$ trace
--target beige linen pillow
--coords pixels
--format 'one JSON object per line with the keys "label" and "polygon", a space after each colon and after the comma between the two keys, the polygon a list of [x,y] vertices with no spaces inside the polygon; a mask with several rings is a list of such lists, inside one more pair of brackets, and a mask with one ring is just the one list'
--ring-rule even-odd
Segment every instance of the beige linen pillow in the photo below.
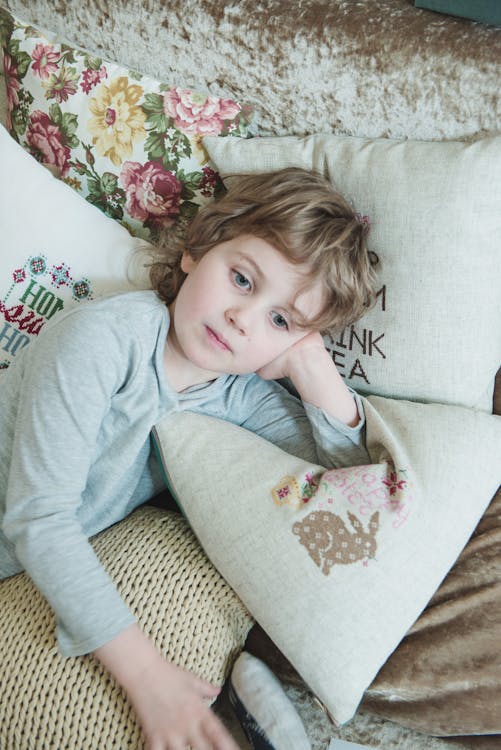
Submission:
{"label": "beige linen pillow", "polygon": [[[242,603],[210,563],[184,519],[178,513],[145,507],[94,538],[94,547],[141,626],[167,658],[212,682],[222,685],[243,645],[253,621]],[[58,654],[54,635],[55,619],[52,610],[25,573],[0,581],[0,672],[2,679],[0,710],[0,747],[14,750],[38,750],[130,748],[141,750],[145,745],[135,714],[123,692],[92,656],[65,659]]]}
{"label": "beige linen pillow", "polygon": [[184,412],[168,417],[155,427],[157,445],[171,488],[210,559],[339,724],[351,719],[367,687],[427,604],[463,548],[499,484],[501,476],[501,418],[459,407],[421,404],[373,397],[364,400],[367,422],[367,443],[372,465],[327,471],[293,456],[240,427],[208,417]]}
{"label": "beige linen pillow", "polygon": [[268,171],[289,166],[311,167],[323,173],[372,223],[368,244],[381,260],[379,275],[379,296],[376,306],[355,325],[325,341],[345,381],[362,393],[478,407],[491,412],[493,381],[501,360],[501,135],[473,143],[400,141],[324,135],[304,137],[259,138],[237,143],[207,137],[203,142],[223,177],[236,172]]}

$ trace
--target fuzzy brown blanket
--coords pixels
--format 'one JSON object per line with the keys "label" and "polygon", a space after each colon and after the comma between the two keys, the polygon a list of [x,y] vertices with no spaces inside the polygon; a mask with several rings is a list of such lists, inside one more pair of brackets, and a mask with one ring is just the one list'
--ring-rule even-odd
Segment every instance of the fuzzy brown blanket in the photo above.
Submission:
{"label": "fuzzy brown blanket", "polygon": [[43,28],[56,31],[85,48],[176,85],[186,85],[236,97],[255,106],[262,133],[298,135],[323,132],[371,137],[434,139],[462,138],[499,131],[501,119],[501,29],[415,8],[411,0],[302,0],[294,3],[289,0],[143,0],[138,4],[123,0],[94,0],[85,4],[77,0],[6,0],[5,5],[13,12]]}

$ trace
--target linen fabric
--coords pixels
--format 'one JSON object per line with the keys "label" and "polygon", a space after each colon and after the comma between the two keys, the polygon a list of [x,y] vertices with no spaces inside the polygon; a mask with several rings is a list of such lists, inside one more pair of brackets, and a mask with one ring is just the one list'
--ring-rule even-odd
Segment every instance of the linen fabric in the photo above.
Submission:
{"label": "linen fabric", "polygon": [[129,228],[132,234],[154,241],[163,227],[183,224],[194,215],[201,204],[212,198],[221,186],[218,175],[208,162],[200,141],[202,135],[228,135],[245,136],[249,134],[251,109],[233,100],[165,83],[77,48],[58,35],[42,32],[0,8],[0,41],[4,54],[4,70],[7,95],[7,129],[24,147],[94,205]]}
{"label": "linen fabric", "polygon": [[[163,361],[170,322],[168,309],[153,291],[142,291],[97,300],[57,316],[4,374],[0,394],[0,516],[0,578],[26,570],[56,611],[59,647],[67,657],[92,651],[121,632],[135,620],[88,543],[88,537],[117,522],[164,488],[164,480],[150,441],[150,429],[167,414],[188,409],[232,421],[302,456],[336,465],[366,462],[363,409],[357,396],[361,417],[359,424],[352,429],[309,404],[303,404],[280,385],[253,375],[226,375],[177,393],[168,382]],[[189,452],[194,469],[197,462]]]}
{"label": "linen fabric", "polygon": [[[346,723],[354,714],[365,690],[425,607],[458,556],[499,485],[501,458],[501,418],[454,406],[423,404],[373,397],[364,400],[368,449],[371,465],[327,471],[321,466],[307,463],[232,425],[188,413],[170,415],[154,428],[170,487],[211,560],[232,586],[260,624],[328,710],[336,723]],[[197,460],[197,472],[192,471],[193,455]]]}
{"label": "linen fabric", "polygon": [[[92,540],[93,548],[142,628],[166,658],[211,682],[221,685],[226,678],[252,624],[252,618],[239,599],[205,556],[187,523],[178,513],[145,506]],[[65,659],[57,651],[54,634],[54,615],[49,605],[27,574],[22,573],[0,582],[0,671],[2,675],[2,699],[0,703],[0,747],[19,750],[77,748],[133,748],[143,750],[146,744],[136,715],[124,692],[99,662],[91,657]]]}
{"label": "linen fabric", "polygon": [[304,137],[262,138],[230,143],[208,138],[203,141],[223,177],[238,172],[268,171],[290,166],[316,169],[325,175],[353,204],[359,213],[370,217],[369,247],[379,258],[378,284],[379,292],[376,306],[353,326],[325,340],[343,377],[361,393],[467,406],[492,411],[493,381],[501,361],[501,187],[501,137],[485,138],[474,143],[403,141],[323,135]]}
{"label": "linen fabric", "polygon": [[127,230],[87,202],[66,184],[56,179],[9,135],[4,127],[0,125],[0,222],[2,242],[2,263],[0,271],[0,373],[8,367],[28,344],[36,339],[48,321],[61,312],[108,293],[148,288],[149,283],[144,265],[148,257],[146,243],[130,235]]}

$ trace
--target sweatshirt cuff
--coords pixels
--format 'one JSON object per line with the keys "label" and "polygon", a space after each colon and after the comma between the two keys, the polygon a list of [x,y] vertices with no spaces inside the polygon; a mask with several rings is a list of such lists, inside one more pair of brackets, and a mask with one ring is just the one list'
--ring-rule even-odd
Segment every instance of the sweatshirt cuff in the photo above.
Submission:
{"label": "sweatshirt cuff", "polygon": [[359,422],[353,427],[348,425],[339,419],[329,414],[322,409],[307,402],[303,402],[306,413],[311,422],[316,425],[321,429],[322,424],[325,426],[333,427],[339,432],[357,441],[358,443],[358,436],[365,426],[365,414],[362,399],[353,389],[349,388],[351,394],[355,401],[359,418]]}
{"label": "sweatshirt cuff", "polygon": [[61,621],[57,621],[56,634],[59,650],[63,657],[73,657],[88,654],[110,641],[136,622],[136,619],[128,609],[118,617],[115,617],[108,627],[104,628],[98,633],[83,639],[75,639]]}

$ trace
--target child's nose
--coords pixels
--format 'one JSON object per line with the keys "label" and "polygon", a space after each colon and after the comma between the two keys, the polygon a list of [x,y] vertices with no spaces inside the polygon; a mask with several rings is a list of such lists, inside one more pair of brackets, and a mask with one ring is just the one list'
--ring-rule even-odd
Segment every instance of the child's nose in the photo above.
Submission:
{"label": "child's nose", "polygon": [[242,309],[233,308],[227,310],[225,314],[226,319],[229,325],[238,330],[241,335],[248,335],[250,324],[250,316]]}

